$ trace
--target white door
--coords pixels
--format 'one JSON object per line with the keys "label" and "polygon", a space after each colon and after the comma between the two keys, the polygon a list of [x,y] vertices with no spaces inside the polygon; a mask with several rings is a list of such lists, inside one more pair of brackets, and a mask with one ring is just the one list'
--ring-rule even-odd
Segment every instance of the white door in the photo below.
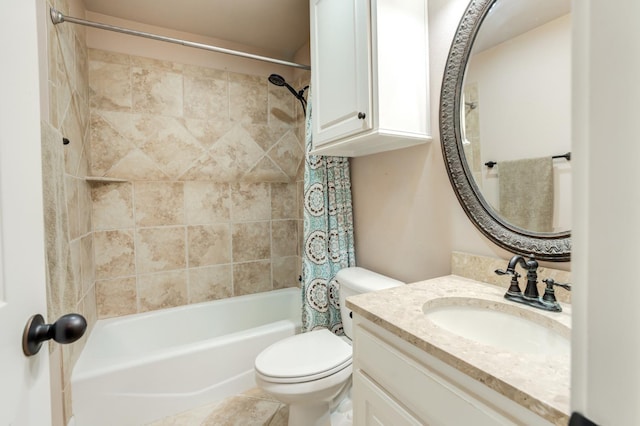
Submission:
{"label": "white door", "polygon": [[313,143],[315,147],[358,133],[371,129],[373,121],[371,110],[371,52],[369,35],[370,29],[369,0],[311,0],[310,9],[311,19],[310,28],[311,34],[312,96],[313,114]]}
{"label": "white door", "polygon": [[0,27],[0,55],[2,62],[0,69],[0,335],[0,425],[39,426],[51,424],[51,411],[49,378],[48,345],[44,345],[38,354],[29,358],[23,355],[21,343],[22,333],[28,318],[33,314],[39,313],[46,317],[46,294],[45,281],[40,126],[40,102],[36,0],[3,1],[3,21]]}

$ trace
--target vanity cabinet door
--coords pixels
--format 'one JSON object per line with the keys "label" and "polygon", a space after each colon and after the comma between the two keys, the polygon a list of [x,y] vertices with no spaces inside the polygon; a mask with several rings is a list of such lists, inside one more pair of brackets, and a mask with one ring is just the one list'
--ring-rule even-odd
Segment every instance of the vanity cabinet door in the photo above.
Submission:
{"label": "vanity cabinet door", "polygon": [[353,392],[359,396],[354,401],[354,426],[419,426],[423,424],[410,414],[391,397],[363,374],[361,371],[355,371],[353,375]]}
{"label": "vanity cabinet door", "polygon": [[311,0],[311,50],[312,66],[313,142],[315,147],[370,129],[373,117],[370,109],[371,87],[369,24],[369,0]]}

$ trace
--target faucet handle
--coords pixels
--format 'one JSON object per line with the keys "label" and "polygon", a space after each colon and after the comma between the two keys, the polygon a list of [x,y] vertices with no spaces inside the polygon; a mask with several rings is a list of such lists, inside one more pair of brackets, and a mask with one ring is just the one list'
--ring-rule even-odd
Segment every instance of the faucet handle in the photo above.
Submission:
{"label": "faucet handle", "polygon": [[496,269],[494,272],[498,275],[502,276],[503,275],[511,275],[515,277],[516,279],[520,277],[522,275],[517,272],[518,271],[508,269],[506,270]]}
{"label": "faucet handle", "polygon": [[553,289],[553,286],[556,286],[561,287],[568,291],[571,291],[571,284],[569,283],[559,283],[555,282],[555,280],[551,278],[547,278],[547,279],[542,280],[546,285],[548,290],[549,289]]}

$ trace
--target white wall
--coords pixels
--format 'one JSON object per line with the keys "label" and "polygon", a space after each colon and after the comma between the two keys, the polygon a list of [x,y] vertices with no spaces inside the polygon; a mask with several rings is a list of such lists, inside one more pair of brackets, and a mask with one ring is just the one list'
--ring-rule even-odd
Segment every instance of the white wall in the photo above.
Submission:
{"label": "white wall", "polygon": [[[478,89],[478,108],[480,129],[481,163],[558,155],[571,151],[570,113],[571,101],[571,15],[566,15],[472,56],[465,78],[465,84],[476,84]],[[554,161],[554,232],[571,230],[571,163],[561,159]],[[499,208],[499,166],[491,169],[482,165],[482,191],[485,198],[492,206]],[[482,37],[482,29],[478,37]]]}
{"label": "white wall", "polygon": [[[467,217],[455,196],[445,169],[440,143],[439,124],[439,99],[444,68],[451,43],[461,17],[468,4],[468,0],[429,0],[428,8],[429,22],[430,75],[431,109],[430,115],[433,141],[424,145],[368,156],[352,158],[351,164],[355,233],[356,257],[359,265],[407,282],[422,280],[451,273],[450,262],[451,251],[459,251],[507,259],[513,255],[492,243],[477,230]],[[551,264],[554,268],[569,269],[569,262]]]}
{"label": "white wall", "polygon": [[640,12],[640,3],[636,0],[596,1],[574,1],[573,133],[575,154],[574,171],[574,239],[573,264],[574,290],[572,348],[572,407],[599,425],[640,425],[640,308],[640,282],[636,266],[640,257],[640,167],[640,147],[637,124],[640,113],[640,26],[636,23]]}

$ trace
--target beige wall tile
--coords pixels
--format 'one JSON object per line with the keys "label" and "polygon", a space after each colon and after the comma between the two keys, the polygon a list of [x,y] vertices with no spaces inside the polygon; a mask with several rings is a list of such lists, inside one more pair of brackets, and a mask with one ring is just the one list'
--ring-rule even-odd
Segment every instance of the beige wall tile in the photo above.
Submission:
{"label": "beige wall tile", "polygon": [[79,224],[80,234],[84,235],[91,232],[92,228],[92,211],[91,188],[90,184],[83,179],[78,179],[78,192]]}
{"label": "beige wall tile", "polygon": [[231,184],[231,198],[232,202],[231,213],[232,220],[236,221],[263,220],[267,220],[271,219],[270,192],[270,188],[269,184],[263,183],[258,183],[254,184]]}
{"label": "beige wall tile", "polygon": [[196,267],[213,265],[227,263],[231,262],[231,233],[229,224],[215,224],[209,225],[189,226],[187,230],[188,234],[188,247],[189,267]]}
{"label": "beige wall tile", "polygon": [[264,155],[264,151],[255,143],[248,132],[239,125],[235,125],[214,143],[210,149],[207,156],[200,157],[197,162],[183,177],[189,180],[211,180],[221,182],[231,182],[236,181],[260,159]]}
{"label": "beige wall tile", "polygon": [[232,230],[233,262],[241,262],[264,259],[269,259],[271,255],[270,232],[270,222],[264,221],[262,222],[255,222],[237,223],[233,224]]}
{"label": "beige wall tile", "polygon": [[130,140],[124,137],[115,130],[112,125],[101,116],[99,112],[94,112],[90,115],[91,127],[90,146],[92,158],[91,159],[91,171],[94,176],[105,176],[110,169],[128,155],[135,147]]}
{"label": "beige wall tile", "polygon": [[68,108],[61,116],[62,120],[61,132],[65,137],[69,139],[70,143],[64,146],[65,171],[70,175],[77,176],[77,172],[79,168],[82,152],[85,133],[83,124],[81,123],[78,111],[78,101],[77,96],[72,94],[72,98]]}
{"label": "beige wall tile", "polygon": [[[82,308],[82,314],[86,319],[90,327],[93,327],[98,318],[97,313],[97,306],[96,299],[95,284],[87,293],[82,301],[83,310]],[[78,347],[78,356],[84,346],[80,346],[82,347]],[[86,337],[88,338],[88,333]]]}
{"label": "beige wall tile", "polygon": [[[183,110],[183,78],[181,73],[171,72],[156,68],[141,68],[134,65],[131,70],[132,94],[132,111],[139,112],[171,116],[175,117],[182,116]],[[131,59],[140,59],[135,57]]]}
{"label": "beige wall tile", "polygon": [[289,182],[290,179],[287,176],[268,156],[264,156],[261,160],[246,173],[242,176],[241,180],[244,182],[258,183],[259,182]]}
{"label": "beige wall tile", "polygon": [[229,73],[229,78],[230,116],[232,120],[239,122],[246,123],[267,124],[267,80],[262,77],[233,73]]}
{"label": "beige wall tile", "polygon": [[205,149],[209,149],[222,137],[233,128],[233,123],[224,117],[207,117],[207,119],[201,120],[202,119],[184,118],[179,120],[191,135],[196,138]]}
{"label": "beige wall tile", "polygon": [[233,265],[233,270],[234,296],[257,293],[272,290],[271,275],[271,261],[259,261],[257,262],[239,263]]}
{"label": "beige wall tile", "polygon": [[170,182],[137,182],[134,184],[135,206],[135,221],[138,226],[151,226],[174,225],[184,224],[184,186],[182,183]]}
{"label": "beige wall tile", "polygon": [[294,102],[300,102],[284,87],[280,87],[269,84],[268,87],[268,115],[269,124],[273,125],[282,124],[289,126],[293,126],[296,122],[295,109]]}
{"label": "beige wall tile", "polygon": [[94,240],[96,279],[105,279],[123,276],[134,275],[136,271],[135,266],[134,239],[133,232],[125,230],[116,230],[112,231],[102,231],[94,233]]}
{"label": "beige wall tile", "polygon": [[133,209],[133,185],[127,181],[120,183],[102,183],[94,184],[91,189],[91,194],[93,210],[92,222],[94,230],[103,230],[123,228],[130,228],[134,226]]}
{"label": "beige wall tile", "polygon": [[297,280],[301,273],[299,266],[299,261],[297,256],[290,256],[288,257],[274,257],[272,260],[273,288],[276,289],[291,287],[299,287],[301,283]]}
{"label": "beige wall tile", "polygon": [[136,313],[137,311],[137,302],[136,277],[124,277],[124,278],[96,281],[96,294],[97,314],[98,318],[102,319]]}
{"label": "beige wall tile", "polygon": [[228,119],[229,115],[229,104],[227,76],[225,71],[211,70],[217,71],[216,75],[199,76],[187,75],[184,76],[184,113],[185,117],[189,117],[203,119],[218,117],[222,119]]}
{"label": "beige wall tile", "polygon": [[[298,188],[302,184],[290,183],[299,174],[303,150],[299,135],[302,127],[297,102],[285,89],[270,86],[264,77],[230,74],[225,71],[90,49],[84,54],[80,46],[78,54],[88,56],[91,115],[90,137],[91,175],[131,180],[125,183],[92,184],[93,224],[96,265],[85,259],[81,262],[83,295],[91,290],[91,277],[111,281],[115,276],[103,277],[107,272],[120,274],[117,279],[137,278],[138,311],[227,297],[233,294],[234,277],[243,279],[235,294],[243,294],[272,289],[271,255],[274,263],[273,279],[276,286],[296,285],[300,267],[299,252],[300,230]],[[56,111],[66,111],[71,98],[71,88],[55,87],[55,97],[61,105]],[[107,238],[107,231],[129,239],[124,246]],[[87,154],[82,149],[76,160],[78,173],[82,172]],[[127,264],[119,252],[130,246],[131,237],[135,243]],[[79,129],[87,115],[77,106]],[[74,65],[76,72],[85,66],[81,57]],[[64,71],[64,51],[60,53],[60,71]],[[82,78],[76,78],[72,87],[83,86]],[[89,200],[78,195],[78,205],[84,205]],[[93,250],[90,238],[80,244]],[[72,100],[80,105],[83,97],[81,93]],[[274,229],[272,242],[272,218],[279,219]],[[55,296],[62,300],[67,296],[64,292]],[[58,60],[53,56],[50,61],[57,66]]]}
{"label": "beige wall tile", "polygon": [[231,265],[221,265],[191,269],[188,270],[189,278],[189,303],[196,303],[226,298],[233,296],[233,287],[232,283],[233,277]]}
{"label": "beige wall tile", "polygon": [[298,218],[297,203],[297,183],[273,183],[271,186],[271,219],[294,219]]}
{"label": "beige wall tile", "polygon": [[297,220],[273,220],[271,228],[271,253],[272,257],[276,257],[293,256],[297,255],[297,245],[298,241],[297,232]]}
{"label": "beige wall tile", "polygon": [[181,74],[185,66],[182,64],[170,61],[153,58],[144,57],[136,56],[131,56],[131,63],[133,67],[148,69],[153,69],[161,71],[169,71]]}
{"label": "beige wall tile", "polygon": [[295,179],[298,172],[299,165],[304,155],[298,140],[293,131],[290,131],[282,138],[269,150],[268,155],[284,172],[290,179]]}
{"label": "beige wall tile", "polygon": [[140,275],[138,278],[138,292],[140,308],[140,312],[161,309],[183,305],[187,303],[187,270],[181,270],[148,275]]}
{"label": "beige wall tile", "polygon": [[96,275],[94,257],[94,248],[93,244],[94,238],[94,234],[87,234],[81,238],[81,261],[82,283],[82,293],[86,294],[94,284]]}
{"label": "beige wall tile", "polygon": [[71,239],[76,239],[81,235],[80,230],[79,216],[80,214],[78,207],[78,184],[77,179],[68,175],[64,175],[64,189],[66,200],[67,215],[69,224],[69,234]]}
{"label": "beige wall tile", "polygon": [[297,233],[298,237],[297,254],[298,256],[302,256],[302,254],[304,243],[304,221],[302,220],[298,220],[297,223]]}
{"label": "beige wall tile", "polygon": [[262,124],[243,123],[243,128],[247,131],[254,142],[256,143],[266,152],[273,146],[290,130],[290,125],[274,123],[268,125]]}
{"label": "beige wall tile", "polygon": [[[159,169],[156,163],[139,149],[135,148],[124,155],[122,159],[105,172],[104,176],[123,179],[134,180],[169,180],[169,177],[166,173]],[[99,174],[101,177],[103,174]]]}
{"label": "beige wall tile", "polygon": [[131,58],[129,55],[120,53],[107,51],[98,49],[88,48],[88,57],[90,61],[94,61],[113,64],[127,65],[131,65]]}
{"label": "beige wall tile", "polygon": [[199,140],[192,135],[183,125],[183,121],[174,118],[164,117],[162,121],[155,130],[157,134],[147,139],[139,145],[140,149],[150,158],[156,163],[157,167],[164,171],[171,178],[176,179],[189,169],[192,163],[200,157],[205,152],[205,148],[200,144]]}
{"label": "beige wall tile", "polygon": [[82,272],[82,248],[81,239],[77,239],[70,242],[70,264],[71,270],[70,279],[66,284],[69,286],[75,291],[75,300],[76,302],[80,301],[84,293],[83,291]]}
{"label": "beige wall tile", "polygon": [[90,104],[92,108],[108,110],[124,111],[131,110],[132,104],[131,67],[126,64],[106,63],[91,59],[90,58],[88,67],[89,71],[89,88]]}
{"label": "beige wall tile", "polygon": [[187,224],[209,224],[223,222],[228,222],[230,219],[230,188],[228,184],[202,181],[184,182],[185,215]]}
{"label": "beige wall tile", "polygon": [[145,228],[136,230],[136,264],[138,273],[144,273],[182,269],[186,267],[186,252],[185,235],[186,231],[184,227],[164,227],[160,228]]}

